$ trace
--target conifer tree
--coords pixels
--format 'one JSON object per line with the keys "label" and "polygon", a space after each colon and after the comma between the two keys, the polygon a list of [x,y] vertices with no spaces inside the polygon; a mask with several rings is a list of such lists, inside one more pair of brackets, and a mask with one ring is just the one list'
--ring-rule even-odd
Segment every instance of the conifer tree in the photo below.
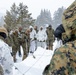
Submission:
{"label": "conifer tree", "polygon": [[36,24],[38,27],[43,26],[45,26],[45,24],[51,24],[52,26],[52,20],[50,11],[43,9],[45,10],[41,10],[41,12],[39,16],[37,17]]}
{"label": "conifer tree", "polygon": [[56,27],[60,24],[62,24],[62,16],[65,9],[62,7],[60,8],[58,8],[58,10],[54,12],[53,19],[53,28],[56,29]]}
{"label": "conifer tree", "polygon": [[23,3],[20,3],[19,6],[15,6],[17,5],[14,3],[13,4],[10,11],[7,10],[4,20],[5,22],[5,26],[8,30],[9,31],[18,27],[19,26],[23,26],[21,27],[26,28],[30,26],[28,25],[33,25],[35,20],[31,17],[31,13],[28,12],[28,8],[25,4],[24,6]]}

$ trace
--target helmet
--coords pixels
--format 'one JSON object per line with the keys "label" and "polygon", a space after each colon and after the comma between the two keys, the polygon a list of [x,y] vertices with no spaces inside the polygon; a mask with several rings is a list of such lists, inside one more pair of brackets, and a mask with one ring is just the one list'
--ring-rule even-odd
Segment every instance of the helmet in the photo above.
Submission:
{"label": "helmet", "polygon": [[21,25],[19,28],[19,32],[20,31],[23,29]]}
{"label": "helmet", "polygon": [[32,28],[33,30],[33,26],[29,26],[30,30]]}
{"label": "helmet", "polygon": [[64,37],[61,39],[66,39],[64,38],[71,39],[73,37],[74,38],[75,37],[76,39],[76,1],[74,1],[64,12],[62,17],[62,21],[64,29],[65,29],[65,33],[62,34],[65,35],[61,37]]}
{"label": "helmet", "polygon": [[49,27],[52,27],[51,23],[50,25],[49,23]]}
{"label": "helmet", "polygon": [[57,38],[62,39],[62,33],[65,32],[64,27],[63,29],[63,24],[60,24],[56,29],[54,32],[54,36]]}
{"label": "helmet", "polygon": [[37,28],[36,24],[34,27],[35,31]]}
{"label": "helmet", "polygon": [[30,29],[27,29],[25,32],[25,34],[29,34],[30,33]]}
{"label": "helmet", "polygon": [[7,37],[8,35],[8,33],[6,28],[4,27],[0,27],[0,32],[2,32],[6,34]]}
{"label": "helmet", "polygon": [[40,29],[41,31],[43,28],[43,26],[41,26]]}

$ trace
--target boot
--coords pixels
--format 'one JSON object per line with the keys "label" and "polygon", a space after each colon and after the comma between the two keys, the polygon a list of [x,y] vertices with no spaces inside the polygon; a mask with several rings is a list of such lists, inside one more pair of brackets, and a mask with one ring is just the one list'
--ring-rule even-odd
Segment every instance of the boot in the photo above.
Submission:
{"label": "boot", "polygon": [[46,47],[47,50],[50,48]]}
{"label": "boot", "polygon": [[50,46],[50,50],[53,50],[53,48],[54,47]]}
{"label": "boot", "polygon": [[16,55],[13,55],[13,59],[15,63],[16,61]]}
{"label": "boot", "polygon": [[24,54],[22,59],[23,61],[26,57],[26,54],[25,56]]}
{"label": "boot", "polygon": [[19,57],[21,57],[21,51],[20,50],[18,51]]}

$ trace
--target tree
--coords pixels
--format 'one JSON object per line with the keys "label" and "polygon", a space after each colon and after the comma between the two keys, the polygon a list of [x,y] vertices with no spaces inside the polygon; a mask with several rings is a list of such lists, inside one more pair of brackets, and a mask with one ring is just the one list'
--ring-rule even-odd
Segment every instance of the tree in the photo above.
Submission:
{"label": "tree", "polygon": [[50,11],[43,9],[45,10],[41,10],[41,12],[39,16],[37,17],[36,24],[38,27],[43,26],[46,24],[52,24],[52,20]]}
{"label": "tree", "polygon": [[28,8],[25,4],[24,6],[23,3],[20,3],[19,6],[15,6],[17,5],[14,3],[13,4],[10,11],[7,11],[4,19],[5,23],[5,26],[8,30],[9,31],[18,27],[19,26],[23,26],[21,27],[25,28],[30,27],[28,26],[33,24],[35,20],[31,17],[31,13],[29,13],[27,9]]}
{"label": "tree", "polygon": [[56,27],[60,24],[62,24],[62,19],[63,11],[66,10],[62,7],[60,8],[58,8],[58,10],[54,12],[53,23],[53,28],[56,29]]}
{"label": "tree", "polygon": [[31,17],[31,13],[28,13],[27,7],[28,8],[25,4],[24,6],[23,3],[20,3],[18,8],[18,12],[19,16],[18,19],[18,23],[24,27],[28,27],[29,25],[33,25],[33,24],[35,20]]}
{"label": "tree", "polygon": [[15,26],[16,27],[17,22],[16,24],[17,16],[17,5],[16,7],[15,2],[12,6],[10,11],[7,10],[6,15],[4,19],[5,23],[5,25],[9,32],[12,28],[13,30]]}

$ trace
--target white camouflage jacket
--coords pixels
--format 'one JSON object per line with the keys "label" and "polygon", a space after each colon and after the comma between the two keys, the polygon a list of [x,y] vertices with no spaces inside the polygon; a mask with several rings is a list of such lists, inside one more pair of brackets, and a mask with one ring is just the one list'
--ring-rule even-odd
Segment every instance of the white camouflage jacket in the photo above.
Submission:
{"label": "white camouflage jacket", "polygon": [[1,38],[0,41],[0,65],[4,66],[3,67],[4,73],[4,75],[13,75],[13,63],[14,65],[13,59],[10,52],[10,48]]}

